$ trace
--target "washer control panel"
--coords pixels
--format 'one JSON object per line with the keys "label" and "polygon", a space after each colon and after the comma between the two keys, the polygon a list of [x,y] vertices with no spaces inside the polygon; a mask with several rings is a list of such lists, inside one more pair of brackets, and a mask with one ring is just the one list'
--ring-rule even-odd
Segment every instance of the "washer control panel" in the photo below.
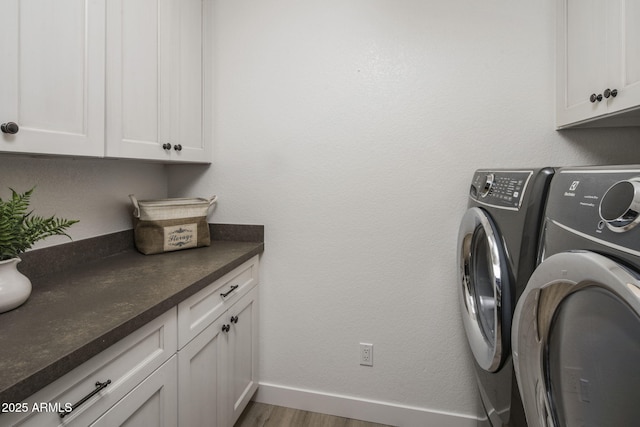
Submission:
{"label": "washer control panel", "polygon": [[477,170],[474,175],[470,190],[470,196],[475,200],[488,205],[510,209],[519,209],[522,201],[526,186],[533,172],[531,171],[501,171]]}

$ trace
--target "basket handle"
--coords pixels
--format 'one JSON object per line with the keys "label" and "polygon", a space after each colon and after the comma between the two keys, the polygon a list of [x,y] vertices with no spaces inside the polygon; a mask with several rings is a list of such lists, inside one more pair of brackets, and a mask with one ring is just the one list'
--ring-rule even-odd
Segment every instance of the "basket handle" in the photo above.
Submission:
{"label": "basket handle", "polygon": [[[140,210],[138,201],[134,195],[130,193],[129,197],[134,207],[133,216],[137,218],[140,218]],[[207,199],[203,199],[208,201],[210,207],[217,201],[218,197],[217,195],[213,195],[213,196]]]}
{"label": "basket handle", "polygon": [[134,207],[133,216],[136,218],[140,218],[140,211],[138,201],[134,195],[130,193],[129,197]]}

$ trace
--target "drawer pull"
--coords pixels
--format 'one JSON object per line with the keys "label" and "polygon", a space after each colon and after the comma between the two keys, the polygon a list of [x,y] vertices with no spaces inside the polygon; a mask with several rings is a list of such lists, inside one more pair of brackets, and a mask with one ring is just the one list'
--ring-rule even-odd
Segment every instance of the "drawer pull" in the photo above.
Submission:
{"label": "drawer pull", "polygon": [[72,409],[59,412],[59,417],[62,418],[69,414],[83,404],[110,384],[111,384],[111,380],[109,379],[106,381],[101,383],[99,381],[95,383],[95,389],[71,407]]}
{"label": "drawer pull", "polygon": [[235,285],[231,286],[229,291],[225,293],[220,293],[221,297],[225,298],[226,297],[233,292],[233,291],[239,287],[239,285]]}
{"label": "drawer pull", "polygon": [[230,325],[228,324],[224,324],[222,327],[222,331],[226,333],[228,333],[230,330]]}
{"label": "drawer pull", "polygon": [[237,314],[236,316],[232,316],[230,319],[230,322],[235,324],[235,323],[239,322],[237,321],[239,320]]}

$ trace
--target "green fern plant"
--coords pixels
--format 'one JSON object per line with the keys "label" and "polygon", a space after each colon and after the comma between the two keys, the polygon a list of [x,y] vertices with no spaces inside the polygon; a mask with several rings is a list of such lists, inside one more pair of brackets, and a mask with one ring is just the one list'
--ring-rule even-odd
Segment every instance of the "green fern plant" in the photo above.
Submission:
{"label": "green fern plant", "polygon": [[53,216],[46,218],[37,215],[33,215],[33,211],[29,211],[30,198],[35,188],[31,189],[21,194],[10,188],[12,193],[11,198],[5,201],[0,197],[0,261],[7,260],[15,257],[31,248],[34,243],[45,238],[56,235],[62,235],[71,238],[64,230],[79,221],[57,218]]}

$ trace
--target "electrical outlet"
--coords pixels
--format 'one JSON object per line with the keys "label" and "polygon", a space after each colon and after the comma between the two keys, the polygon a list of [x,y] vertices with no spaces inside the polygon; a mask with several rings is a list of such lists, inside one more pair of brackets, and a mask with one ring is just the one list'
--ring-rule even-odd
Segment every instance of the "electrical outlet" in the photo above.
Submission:
{"label": "electrical outlet", "polygon": [[360,365],[367,366],[373,366],[373,344],[365,343],[360,343]]}

